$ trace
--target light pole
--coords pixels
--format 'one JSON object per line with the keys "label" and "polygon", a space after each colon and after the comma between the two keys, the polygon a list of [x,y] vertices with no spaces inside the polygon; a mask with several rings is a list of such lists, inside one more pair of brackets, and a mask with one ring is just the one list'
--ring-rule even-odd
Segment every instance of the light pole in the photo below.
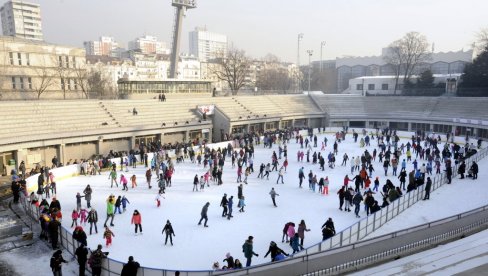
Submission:
{"label": "light pole", "polygon": [[310,92],[311,82],[311,57],[313,54],[313,50],[307,50],[308,56],[309,54],[309,58],[308,75],[308,92]]}
{"label": "light pole", "polygon": [[297,71],[298,69],[297,78],[297,92],[301,91],[300,90],[300,42],[303,38],[303,33],[299,33],[298,36],[297,54]]}
{"label": "light pole", "polygon": [[320,50],[321,48],[320,55],[320,72],[322,72],[323,67],[322,62],[323,58],[322,60],[323,47],[325,46],[326,42],[324,41],[321,42],[321,46]]}

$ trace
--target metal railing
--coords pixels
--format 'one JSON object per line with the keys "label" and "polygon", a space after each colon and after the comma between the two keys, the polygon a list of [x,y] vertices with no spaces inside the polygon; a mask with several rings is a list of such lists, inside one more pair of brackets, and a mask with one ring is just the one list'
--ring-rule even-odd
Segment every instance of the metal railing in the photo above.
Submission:
{"label": "metal railing", "polygon": [[[300,270],[299,274],[309,273],[323,268],[325,266],[317,267],[313,270],[309,270],[314,267],[307,264],[312,260],[311,255],[322,254],[325,252],[333,251],[355,247],[357,243],[363,244],[362,240],[377,229],[423,198],[425,192],[422,184],[420,187],[406,194],[379,211],[372,214],[362,219],[356,223],[348,227],[327,240],[316,244],[280,262],[262,264],[234,271],[215,271],[209,270],[181,271],[181,275],[189,275],[193,276],[206,275],[219,275],[224,274],[247,275],[251,274],[272,275],[283,268],[293,264],[293,270]],[[74,240],[69,230],[62,226],[60,233],[60,239],[61,245],[67,249],[69,253],[73,254],[78,246],[78,242]],[[102,272],[103,275],[120,275],[123,263],[119,261],[108,258],[103,261]],[[174,275],[174,271],[169,270],[145,267],[141,267],[137,275],[150,276],[159,276]],[[333,266],[336,271],[344,268],[363,264],[382,259],[396,251],[387,251],[390,253],[366,259],[362,258],[353,260],[351,264]],[[39,212],[38,208],[31,204],[25,194],[21,199],[22,204],[27,214],[35,220],[39,219]],[[474,155],[465,160],[467,167],[473,161],[478,161],[488,155],[488,148],[483,148]],[[434,191],[446,183],[446,176],[444,172],[436,176],[432,183],[431,191]],[[410,248],[420,248],[425,242],[419,241],[408,247],[404,251]],[[424,226],[419,226],[400,231],[395,233],[405,233],[416,230]],[[457,177],[457,165],[453,167],[453,178]],[[380,237],[369,240],[367,243],[372,243],[381,240]],[[297,265],[300,263],[305,263],[305,265]],[[474,213],[470,210],[469,214]]]}

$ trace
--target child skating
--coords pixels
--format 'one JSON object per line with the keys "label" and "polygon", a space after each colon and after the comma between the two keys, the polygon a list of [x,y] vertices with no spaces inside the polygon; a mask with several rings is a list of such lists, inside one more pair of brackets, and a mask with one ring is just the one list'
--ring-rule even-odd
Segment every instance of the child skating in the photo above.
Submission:
{"label": "child skating", "polygon": [[106,239],[106,247],[109,247],[112,243],[112,237],[114,237],[114,233],[107,227],[105,227],[105,230],[103,234],[104,239]]}

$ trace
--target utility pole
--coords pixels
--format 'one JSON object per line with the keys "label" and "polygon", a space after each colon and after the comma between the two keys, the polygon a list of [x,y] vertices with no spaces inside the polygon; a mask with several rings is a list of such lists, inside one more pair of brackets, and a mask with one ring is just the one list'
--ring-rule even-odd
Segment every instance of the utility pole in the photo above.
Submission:
{"label": "utility pole", "polygon": [[322,55],[323,51],[323,47],[324,47],[326,43],[327,42],[323,41],[321,42],[320,61],[320,72],[322,72],[323,68],[322,62],[323,60]]}
{"label": "utility pole", "polygon": [[307,50],[307,52],[309,56],[308,74],[308,92],[310,92],[311,86],[311,57],[313,54],[313,50]]}
{"label": "utility pole", "polygon": [[300,92],[300,42],[303,38],[303,33],[299,33],[298,36],[297,56],[297,62],[296,67],[297,65],[297,92]]}

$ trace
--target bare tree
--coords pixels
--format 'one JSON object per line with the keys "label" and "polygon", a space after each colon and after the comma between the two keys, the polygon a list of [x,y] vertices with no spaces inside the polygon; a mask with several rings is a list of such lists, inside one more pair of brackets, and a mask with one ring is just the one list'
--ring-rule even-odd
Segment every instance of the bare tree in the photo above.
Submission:
{"label": "bare tree", "polygon": [[88,100],[89,95],[88,84],[88,71],[85,64],[82,64],[76,63],[73,69],[74,76],[77,85],[81,91],[85,96]]}
{"label": "bare tree", "polygon": [[56,70],[51,67],[48,67],[48,65],[51,66],[56,63],[56,59],[51,57],[52,61],[50,62],[46,62],[46,57],[43,57],[41,65],[35,69],[35,77],[32,82],[32,86],[37,95],[37,99],[40,99],[41,95],[52,85],[54,84],[56,76]]}
{"label": "bare tree", "polygon": [[282,68],[268,68],[260,71],[257,77],[257,81],[256,86],[263,90],[279,90],[286,91],[290,89],[293,81],[289,74],[287,69]]}
{"label": "bare tree", "polygon": [[237,49],[233,48],[228,50],[226,54],[222,52],[217,53],[216,63],[210,70],[218,79],[227,82],[231,90],[233,95],[237,94],[238,90],[244,86],[247,74],[248,74],[250,65],[250,59],[246,56],[244,51]]}
{"label": "bare tree", "polygon": [[60,85],[61,89],[63,93],[63,99],[66,99],[66,94],[68,82],[69,73],[70,73],[68,68],[65,67],[60,65],[56,68],[56,72],[58,79],[59,77]]}
{"label": "bare tree", "polygon": [[395,87],[394,94],[396,94],[397,89],[400,76],[403,75],[403,82],[404,84],[408,82],[415,71],[416,67],[420,64],[429,60],[430,60],[431,56],[430,52],[428,51],[429,45],[425,36],[417,32],[408,32],[405,36],[389,45],[388,52],[384,57],[385,62],[391,65],[395,74]]}
{"label": "bare tree", "polygon": [[112,85],[110,81],[105,77],[101,71],[92,70],[87,75],[87,85],[88,91],[96,93],[100,99],[111,99],[116,98],[116,89]]}
{"label": "bare tree", "polygon": [[475,46],[477,50],[481,52],[482,51],[487,47],[488,47],[488,27],[484,28],[482,28],[476,35],[476,41]]}

